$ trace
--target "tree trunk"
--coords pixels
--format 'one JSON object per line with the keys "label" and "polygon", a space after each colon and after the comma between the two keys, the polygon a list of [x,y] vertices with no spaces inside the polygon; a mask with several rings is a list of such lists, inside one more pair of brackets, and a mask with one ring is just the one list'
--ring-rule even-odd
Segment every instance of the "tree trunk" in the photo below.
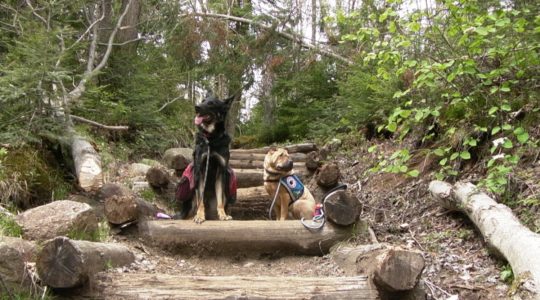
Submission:
{"label": "tree trunk", "polygon": [[139,232],[147,240],[152,242],[180,252],[195,252],[206,251],[218,254],[237,254],[239,250],[243,253],[247,252],[280,254],[285,253],[299,253],[317,255],[328,253],[330,247],[351,237],[353,233],[353,227],[337,227],[328,223],[320,230],[313,231],[306,229],[298,220],[290,221],[208,221],[201,224],[197,224],[190,220],[144,221],[139,224]]}
{"label": "tree trunk", "polygon": [[126,246],[110,243],[100,243],[85,241],[71,240],[65,237],[58,237],[45,243],[41,252],[39,253],[36,265],[38,273],[43,283],[54,288],[69,288],[81,285],[87,281],[91,275],[106,269],[131,264],[135,258],[133,254]]}
{"label": "tree trunk", "polygon": [[347,226],[357,222],[358,218],[359,218],[361,206],[359,200],[354,196],[347,190],[338,190],[338,191],[331,193],[326,199],[324,203],[324,212],[327,218],[334,223],[340,225]]}
{"label": "tree trunk", "polygon": [[103,184],[103,176],[101,166],[101,160],[99,155],[90,143],[83,138],[73,133],[73,136],[71,140],[71,151],[74,163],[75,171],[75,175],[78,179],[79,185],[84,191],[91,191],[99,189]]}
{"label": "tree trunk", "polygon": [[156,274],[134,273],[127,274],[108,273],[99,275],[93,288],[81,296],[85,298],[124,299],[256,299],[330,299],[356,299],[361,300],[378,299],[377,291],[369,285],[366,276],[344,277],[304,277],[298,276],[280,277],[258,276],[252,277],[230,276],[191,276]]}
{"label": "tree trunk", "polygon": [[534,299],[540,299],[540,254],[540,235],[531,231],[521,223],[507,206],[498,203],[486,194],[480,191],[471,183],[458,182],[453,186],[443,181],[432,181],[429,186],[429,190],[434,198],[438,200],[445,208],[465,213],[473,222],[484,237],[487,243],[500,255],[504,257],[512,267],[515,279],[522,283],[515,285],[534,294]]}
{"label": "tree trunk", "polygon": [[342,247],[338,248],[332,252],[332,256],[336,263],[342,267],[346,275],[366,275],[373,280],[378,289],[382,299],[405,299],[404,294],[395,294],[399,292],[412,291],[417,285],[424,267],[425,263],[422,253],[416,251],[406,250],[385,244],[374,244],[372,245],[364,245],[356,247]]}

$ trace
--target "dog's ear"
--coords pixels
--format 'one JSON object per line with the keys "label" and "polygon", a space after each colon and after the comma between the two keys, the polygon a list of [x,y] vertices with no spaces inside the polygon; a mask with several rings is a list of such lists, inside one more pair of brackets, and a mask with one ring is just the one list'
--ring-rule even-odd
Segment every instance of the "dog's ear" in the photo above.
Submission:
{"label": "dog's ear", "polygon": [[231,106],[235,98],[235,95],[234,95],[232,96],[231,96],[227,98],[222,100],[229,108]]}
{"label": "dog's ear", "polygon": [[276,150],[277,152],[277,147],[273,146],[270,146],[270,148],[267,153],[267,154],[271,154],[275,153]]}

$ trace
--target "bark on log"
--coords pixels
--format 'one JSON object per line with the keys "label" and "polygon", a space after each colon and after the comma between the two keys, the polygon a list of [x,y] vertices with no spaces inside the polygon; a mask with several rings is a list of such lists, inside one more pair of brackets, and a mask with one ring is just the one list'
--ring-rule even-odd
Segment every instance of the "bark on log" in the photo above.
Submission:
{"label": "bark on log", "polygon": [[201,224],[197,224],[190,220],[164,220],[162,221],[144,221],[139,224],[139,232],[147,240],[161,245],[176,252],[199,252],[203,251],[221,254],[234,254],[240,251],[244,253],[250,252],[280,254],[285,253],[298,253],[320,255],[328,253],[330,247],[339,242],[350,238],[353,232],[353,227],[342,227],[334,226],[328,223],[320,230],[307,230],[298,220],[284,221],[207,221]]}
{"label": "bark on log", "polygon": [[473,222],[484,237],[486,241],[496,253],[503,256],[511,265],[515,279],[521,281],[520,288],[533,294],[533,299],[540,299],[540,251],[540,235],[531,231],[518,220],[509,207],[498,203],[486,194],[480,191],[471,183],[458,182],[453,186],[443,181],[432,181],[429,186],[429,190],[433,197],[439,201],[444,207],[465,213]]}
{"label": "bark on log", "polygon": [[72,240],[65,237],[58,237],[45,243],[41,252],[39,253],[36,265],[38,273],[42,281],[47,285],[54,288],[69,288],[78,286],[84,284],[90,277],[98,272],[111,267],[116,267],[131,264],[135,258],[133,254],[126,246],[110,243],[99,243],[86,241]]}
{"label": "bark on log", "polygon": [[[29,287],[31,283],[31,279],[30,272],[25,265],[26,263],[35,261],[35,257],[36,247],[34,243],[19,238],[0,236],[0,276],[9,289],[20,287]],[[0,285],[0,293],[3,289]]]}
{"label": "bark on log", "polygon": [[319,156],[319,152],[315,151],[310,151],[312,152],[307,153],[305,161],[305,165],[308,170],[313,171],[317,170],[321,165],[322,164],[320,154]]}
{"label": "bark on log", "polygon": [[327,218],[334,223],[340,225],[346,226],[350,225],[354,223],[358,220],[360,213],[360,209],[361,209],[359,200],[347,190],[338,190],[338,191],[331,193],[327,198],[324,203],[324,212]]}
{"label": "bark on log", "polygon": [[168,172],[165,170],[159,167],[153,167],[148,170],[146,174],[146,178],[151,187],[162,189],[168,187],[171,182],[170,176]]}
{"label": "bark on log", "polygon": [[234,220],[256,220],[267,219],[268,212],[271,204],[271,198],[268,194],[264,186],[256,186],[258,187],[244,188],[237,189],[237,199],[234,205],[231,206],[230,213]]}
{"label": "bark on log", "polygon": [[[264,184],[263,177],[263,169],[234,169],[237,178],[238,188],[244,188],[260,186]],[[307,170],[303,169],[295,169],[294,172],[301,177],[302,181],[310,174]]]}
{"label": "bark on log", "polygon": [[332,253],[332,257],[340,267],[344,270],[346,275],[356,275],[361,274],[366,275],[372,279],[381,294],[391,298],[398,299],[389,295],[393,293],[413,290],[418,282],[425,265],[424,259],[421,253],[416,251],[406,250],[385,244],[374,244],[372,245],[364,245],[356,247],[342,247],[335,249]]}
{"label": "bark on log", "polygon": [[326,188],[331,188],[335,186],[336,186],[339,181],[340,177],[340,171],[338,165],[334,163],[330,163],[323,165],[319,170],[319,171],[315,176],[318,185],[319,185]]}
{"label": "bark on log", "polygon": [[72,155],[75,168],[75,175],[81,188],[86,191],[91,191],[99,189],[103,184],[103,176],[101,166],[101,160],[99,155],[90,143],[80,136],[76,135],[73,135],[71,142]]}
{"label": "bark on log", "polygon": [[109,223],[117,225],[126,223],[132,221],[155,216],[160,210],[154,205],[139,198],[126,187],[119,184],[111,183],[107,183],[101,190],[100,195],[104,201],[104,213]]}
{"label": "bark on log", "polygon": [[377,291],[368,283],[368,279],[364,276],[344,277],[280,277],[258,276],[252,277],[230,276],[189,276],[158,274],[132,273],[128,274],[116,273],[106,273],[98,275],[92,289],[83,294],[83,298],[102,299],[291,299],[357,299],[361,300],[378,299]]}
{"label": "bark on log", "polygon": [[[264,161],[260,160],[230,160],[228,165],[234,169],[264,169]],[[307,171],[305,162],[298,162],[294,161],[294,168],[297,169],[302,170],[306,169]]]}
{"label": "bark on log", "polygon": [[[288,150],[289,154],[294,153],[307,153],[313,151],[317,151],[317,146],[313,143],[305,143],[301,144],[297,144],[283,147]],[[272,147],[262,147],[264,148],[248,149],[233,149],[232,148],[231,153],[237,152],[238,153],[262,153],[266,154],[271,148]]]}
{"label": "bark on log", "polygon": [[[266,157],[266,152],[262,153],[250,153],[246,151],[250,151],[248,150],[241,150],[246,152],[244,152],[240,152],[236,150],[231,150],[230,156],[230,160],[237,160],[258,161],[264,161],[265,155]],[[307,158],[306,154],[302,153],[289,153],[289,154],[291,158],[295,163],[298,162],[305,162]]]}

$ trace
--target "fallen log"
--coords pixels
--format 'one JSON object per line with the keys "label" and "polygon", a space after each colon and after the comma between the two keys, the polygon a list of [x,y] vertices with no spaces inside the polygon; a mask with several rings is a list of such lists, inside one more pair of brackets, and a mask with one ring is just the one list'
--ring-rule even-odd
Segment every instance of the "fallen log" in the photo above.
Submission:
{"label": "fallen log", "polygon": [[[297,144],[293,145],[285,146],[289,153],[307,153],[313,151],[317,151],[317,146],[313,143],[305,143],[301,144]],[[232,148],[231,153],[235,152],[242,153],[262,153],[266,154],[272,147],[262,147],[264,148],[248,149],[233,149]]]}
{"label": "fallen log", "polygon": [[312,151],[306,154],[305,165],[308,170],[313,171],[317,170],[321,165],[322,164],[320,154],[319,156],[319,152],[315,151]]}
{"label": "fallen log", "polygon": [[199,252],[203,251],[221,254],[236,254],[239,250],[243,253],[250,252],[279,254],[288,253],[297,253],[317,255],[322,255],[328,252],[331,246],[352,236],[354,227],[345,227],[335,226],[328,223],[320,230],[307,230],[298,220],[284,221],[207,221],[201,224],[197,224],[190,220],[160,220],[158,221],[146,221],[139,223],[139,232],[146,240],[164,247],[176,252]]}
{"label": "fallen log", "polygon": [[73,129],[70,134],[72,134],[71,143],[71,152],[73,159],[75,170],[75,175],[78,181],[79,186],[85,191],[92,191],[100,188],[103,184],[103,177],[101,165],[101,160],[99,155],[93,147],[92,144],[82,137],[75,134]]}
{"label": "fallen log", "polygon": [[[265,153],[258,153],[240,152],[233,150],[231,150],[230,156],[230,160],[237,160],[258,161],[264,161],[266,155],[266,151]],[[306,162],[307,156],[306,154],[302,153],[290,153],[289,155],[294,162]]]}
{"label": "fallen log", "polygon": [[416,251],[407,250],[385,244],[374,244],[354,247],[339,247],[332,252],[332,257],[337,264],[343,269],[346,275],[356,275],[361,274],[366,275],[371,278],[381,291],[390,292],[395,292],[412,290],[417,284],[425,265],[424,259],[421,253]]}
{"label": "fallen log", "polygon": [[109,223],[117,225],[123,224],[132,221],[154,216],[160,211],[156,206],[141,199],[125,186],[114,183],[107,183],[102,187],[100,194],[104,201],[104,213]]}
{"label": "fallen log", "polygon": [[[263,177],[263,169],[234,169],[237,179],[238,184],[238,188],[244,188],[260,186],[264,184]],[[311,174],[305,169],[294,169],[294,173],[298,175],[303,179]]]}
{"label": "fallen log", "polygon": [[350,191],[346,190],[339,190],[329,194],[324,202],[324,212],[327,218],[334,223],[340,225],[347,226],[356,223],[359,217],[360,213],[361,206],[358,198],[353,195]]}
{"label": "fallen log", "polygon": [[258,187],[243,188],[237,189],[237,199],[234,205],[231,206],[230,213],[234,220],[256,220],[267,219],[268,212],[271,204],[271,199],[263,185]]}
{"label": "fallen log", "polygon": [[78,286],[83,284],[94,274],[112,267],[117,267],[131,264],[135,258],[132,252],[125,246],[112,243],[100,243],[85,241],[71,240],[66,237],[57,237],[57,238],[47,241],[40,252],[36,263],[37,271],[43,283],[54,288],[69,288]]}
{"label": "fallen log", "polygon": [[[230,160],[228,165],[234,169],[264,169],[264,161],[260,160]],[[294,164],[294,168],[297,169],[302,169],[300,170],[306,169],[306,165],[305,162],[296,162],[295,160]]]}
{"label": "fallen log", "polygon": [[151,186],[155,188],[162,189],[167,188],[171,182],[171,179],[169,173],[164,169],[160,167],[152,167],[147,171],[146,175],[146,179],[150,185]]}
{"label": "fallen log", "polygon": [[511,266],[515,279],[520,283],[513,283],[525,293],[532,293],[534,299],[540,299],[540,254],[540,235],[531,231],[520,222],[512,212],[510,208],[497,202],[478,189],[472,183],[459,182],[454,185],[440,181],[432,181],[429,186],[430,193],[441,205],[450,210],[463,212],[471,219],[495,253],[505,258]]}
{"label": "fallen log", "polygon": [[368,279],[364,276],[344,277],[306,277],[296,276],[280,277],[258,276],[247,277],[237,276],[190,276],[157,274],[135,273],[126,274],[120,273],[105,273],[98,275],[92,288],[81,296],[85,298],[114,299],[292,299],[357,299],[361,300],[378,299],[377,291],[368,283]]}
{"label": "fallen log", "polygon": [[338,165],[335,163],[330,163],[323,165],[319,170],[319,171],[315,176],[318,185],[319,185],[326,188],[330,188],[335,187],[338,183],[340,179],[340,171]]}

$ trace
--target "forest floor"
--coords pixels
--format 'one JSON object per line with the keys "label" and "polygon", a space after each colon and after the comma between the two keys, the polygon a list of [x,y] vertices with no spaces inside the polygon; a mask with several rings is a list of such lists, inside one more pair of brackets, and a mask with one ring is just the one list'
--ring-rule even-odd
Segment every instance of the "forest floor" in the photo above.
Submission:
{"label": "forest floor", "polygon": [[[421,250],[426,261],[426,265],[422,278],[428,299],[506,299],[511,285],[501,279],[501,272],[507,268],[504,260],[497,258],[490,253],[483,238],[470,221],[463,215],[447,211],[438,205],[428,194],[428,185],[433,176],[429,171],[424,170],[419,177],[407,179],[393,174],[372,174],[364,172],[371,167],[375,157],[368,153],[366,145],[351,151],[336,151],[332,159],[340,165],[342,176],[342,182],[347,183],[363,204],[361,219],[369,224],[379,242],[385,242],[408,249]],[[185,275],[296,276],[345,276],[343,271],[333,261],[329,256],[295,256],[275,257],[270,255],[258,256],[248,256],[241,254],[221,257],[206,254],[186,255],[174,254],[147,244],[138,237],[136,227],[131,227],[114,235],[111,239],[129,246],[136,254],[136,263],[128,267],[113,269],[107,272],[141,272]],[[369,235],[352,238],[348,243],[355,244],[371,243]],[[387,151],[393,151],[395,146],[389,142],[380,142],[379,147]],[[120,181],[127,175],[120,170],[110,181]],[[539,183],[540,172],[529,172],[536,177],[531,181]],[[534,162],[536,170],[540,170],[540,163]],[[125,171],[127,163],[117,169]]]}

